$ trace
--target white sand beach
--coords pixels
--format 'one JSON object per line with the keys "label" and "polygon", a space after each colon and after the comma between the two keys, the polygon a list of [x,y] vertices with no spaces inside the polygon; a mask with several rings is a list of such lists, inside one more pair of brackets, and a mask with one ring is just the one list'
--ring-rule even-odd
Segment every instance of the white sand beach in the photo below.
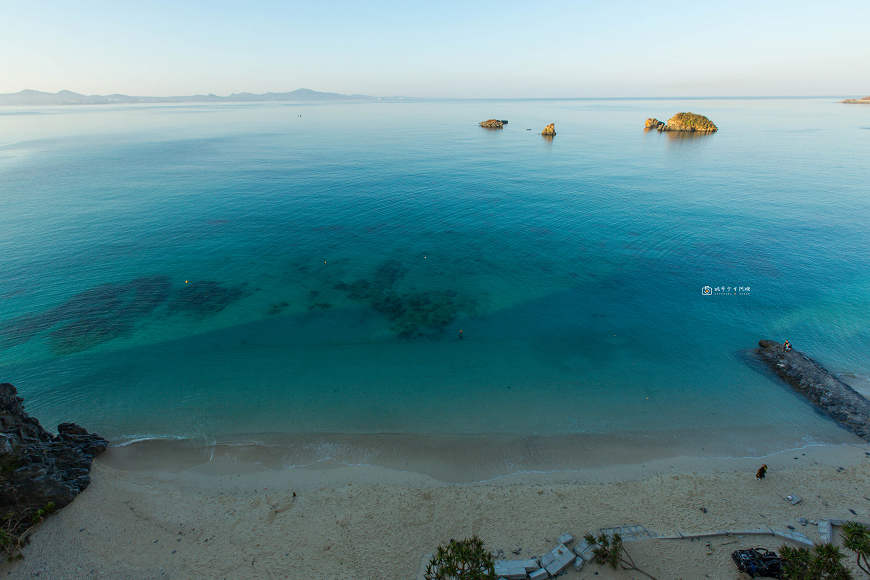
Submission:
{"label": "white sand beach", "polygon": [[[425,475],[370,466],[345,466],[329,461],[309,466],[271,470],[250,462],[241,462],[224,448],[197,466],[184,458],[146,455],[132,446],[110,449],[94,463],[91,486],[39,529],[24,552],[25,560],[0,565],[3,578],[97,579],[210,579],[299,578],[379,580],[416,578],[424,556],[449,539],[478,534],[490,550],[503,550],[508,558],[538,556],[556,546],[556,538],[566,530],[576,537],[602,527],[638,524],[657,532],[699,532],[791,527],[818,542],[817,526],[800,526],[798,519],[836,518],[870,522],[870,445],[858,443],[829,447],[808,447],[757,459],[701,459],[684,457],[577,471],[515,475],[474,484],[446,484]],[[699,540],[650,540],[626,542],[626,549],[640,567],[660,579],[735,579],[738,573],[729,556],[734,549],[754,547],[777,548],[783,541],[771,536],[719,537],[711,539],[712,554]],[[643,578],[640,574],[588,564],[579,572],[569,568],[567,578]],[[766,479],[758,481],[753,475],[762,462],[769,466]],[[800,495],[804,500],[795,506],[783,499],[788,495]]]}

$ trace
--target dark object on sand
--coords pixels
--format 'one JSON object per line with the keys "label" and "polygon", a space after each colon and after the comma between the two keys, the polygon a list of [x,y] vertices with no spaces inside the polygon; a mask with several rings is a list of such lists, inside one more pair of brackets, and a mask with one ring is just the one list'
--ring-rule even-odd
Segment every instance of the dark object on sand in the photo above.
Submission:
{"label": "dark object on sand", "polygon": [[760,548],[755,549],[737,550],[732,552],[731,556],[737,567],[740,571],[748,574],[752,577],[761,576],[765,577],[782,578],[782,559],[774,552]]}
{"label": "dark object on sand", "polygon": [[766,475],[767,468],[766,464],[763,464],[758,470],[756,474],[756,479],[763,479]]}

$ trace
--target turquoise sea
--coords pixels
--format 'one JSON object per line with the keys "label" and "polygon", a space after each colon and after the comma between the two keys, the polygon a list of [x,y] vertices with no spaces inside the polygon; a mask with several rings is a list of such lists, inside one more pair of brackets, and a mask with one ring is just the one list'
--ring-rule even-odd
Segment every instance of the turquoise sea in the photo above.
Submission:
{"label": "turquoise sea", "polygon": [[[856,441],[756,365],[746,353],[760,338],[786,339],[834,372],[870,379],[870,107],[838,104],[834,98],[789,99],[510,100],[147,105],[0,108],[0,381],[16,384],[29,412],[47,426],[71,420],[120,444],[143,439],[176,439],[203,451],[217,443],[268,448],[288,465],[321,459],[400,466],[462,459],[488,473],[579,467],[591,461],[619,461],[619,454],[593,458],[598,443],[615,440],[642,460],[647,454],[754,456],[807,445]],[[702,136],[643,132],[645,118],[667,119],[680,110],[706,114],[720,131]],[[503,130],[482,129],[477,123],[493,117],[510,120]],[[556,138],[539,135],[553,121]]]}

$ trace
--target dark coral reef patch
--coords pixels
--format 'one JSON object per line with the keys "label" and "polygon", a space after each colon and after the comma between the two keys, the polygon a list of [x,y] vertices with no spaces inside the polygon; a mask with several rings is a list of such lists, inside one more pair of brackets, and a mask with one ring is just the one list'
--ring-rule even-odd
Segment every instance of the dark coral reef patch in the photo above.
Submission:
{"label": "dark coral reef patch", "polygon": [[176,292],[166,307],[169,314],[183,313],[201,319],[219,313],[232,303],[242,298],[245,294],[244,285],[232,287],[224,286],[215,281],[199,281],[186,285]]}
{"label": "dark coral reef patch", "polygon": [[168,276],[157,275],[137,278],[129,282],[102,284],[78,294],[56,307],[41,313],[20,316],[0,324],[0,348],[7,348],[27,342],[40,333],[49,331],[48,338],[52,350],[58,354],[69,354],[83,351],[110,340],[132,334],[142,319],[150,315],[184,313],[201,318],[215,314],[244,295],[242,287],[225,287],[216,282],[196,282],[174,290]]}
{"label": "dark coral reef patch", "polygon": [[475,300],[456,291],[426,291],[412,290],[405,292],[397,291],[396,286],[408,271],[398,260],[387,260],[379,265],[370,277],[358,279],[349,284],[339,283],[335,285],[334,289],[346,292],[349,299],[366,303],[393,324],[392,329],[404,338],[414,338],[424,336],[436,336],[447,326],[452,323],[463,313],[474,314],[477,304]]}

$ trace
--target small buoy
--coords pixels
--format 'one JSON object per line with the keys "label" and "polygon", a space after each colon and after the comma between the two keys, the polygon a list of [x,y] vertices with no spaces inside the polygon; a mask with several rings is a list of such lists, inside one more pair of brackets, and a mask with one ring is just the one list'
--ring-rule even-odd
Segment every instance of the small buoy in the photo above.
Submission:
{"label": "small buoy", "polygon": [[185,283],[187,284],[188,282],[186,279]]}

